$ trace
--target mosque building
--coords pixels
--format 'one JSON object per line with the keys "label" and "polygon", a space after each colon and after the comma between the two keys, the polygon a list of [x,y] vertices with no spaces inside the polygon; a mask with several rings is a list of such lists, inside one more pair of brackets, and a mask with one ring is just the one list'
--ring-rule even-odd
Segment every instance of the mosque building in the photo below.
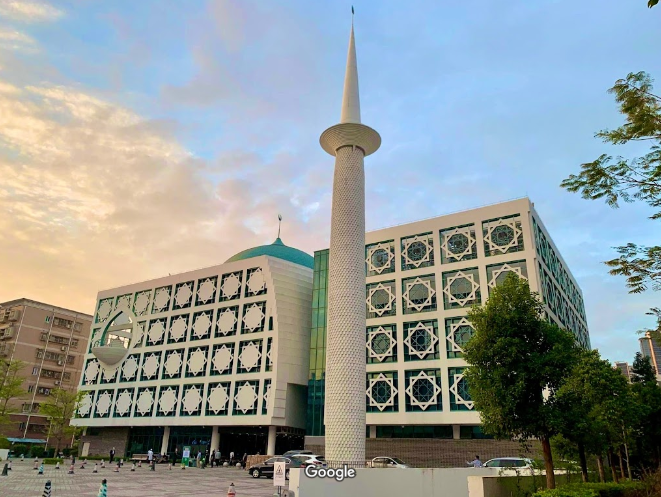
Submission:
{"label": "mosque building", "polygon": [[[398,441],[484,440],[464,376],[463,347],[474,331],[466,316],[472,305],[485,303],[491,291],[511,272],[529,281],[531,290],[540,293],[548,319],[571,331],[582,346],[591,346],[581,291],[528,197],[375,231],[364,233],[364,188],[334,191],[331,245],[337,256],[329,262],[329,250],[319,250],[312,256],[280,241],[246,250],[219,265],[99,292],[79,388],[83,397],[73,424],[85,427],[80,450],[82,456],[107,454],[113,446],[119,455],[153,452],[171,455],[189,445],[194,453],[211,448],[225,454],[278,454],[304,446],[324,455],[327,446],[333,457],[356,461],[382,450],[413,463],[440,465],[450,462],[429,459],[439,454],[439,447]],[[320,142],[326,151],[336,156],[336,180],[347,185],[362,180],[363,157],[377,150],[381,140],[376,131],[361,124],[353,27],[347,65],[341,122],[325,131]],[[328,347],[328,330],[347,333]],[[326,417],[329,404],[338,419],[331,423]],[[327,298],[335,284],[335,300]],[[327,383],[327,368],[333,372]]]}

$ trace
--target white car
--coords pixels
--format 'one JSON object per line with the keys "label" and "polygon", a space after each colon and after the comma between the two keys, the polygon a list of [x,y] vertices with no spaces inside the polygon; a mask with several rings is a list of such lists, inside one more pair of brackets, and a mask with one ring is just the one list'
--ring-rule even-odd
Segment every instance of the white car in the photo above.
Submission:
{"label": "white car", "polygon": [[386,457],[382,456],[373,458],[370,464],[370,468],[386,468],[403,469],[411,467],[406,464],[401,460],[397,458],[391,457]]}
{"label": "white car", "polygon": [[326,462],[323,456],[311,454],[299,454],[301,453],[290,456],[291,458],[301,462],[305,465],[326,466]]}
{"label": "white car", "polygon": [[527,458],[513,457],[504,457],[502,458],[495,458],[487,461],[483,466],[489,468],[496,468],[500,469],[501,474],[508,476],[518,474],[533,474],[533,461]]}

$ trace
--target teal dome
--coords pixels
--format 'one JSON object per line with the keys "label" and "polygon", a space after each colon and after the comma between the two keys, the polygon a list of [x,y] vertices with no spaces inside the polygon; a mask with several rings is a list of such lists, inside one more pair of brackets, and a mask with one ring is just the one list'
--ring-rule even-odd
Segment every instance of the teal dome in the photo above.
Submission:
{"label": "teal dome", "polygon": [[300,250],[284,245],[279,236],[272,245],[264,245],[247,249],[234,255],[225,262],[234,262],[260,256],[265,255],[284,260],[313,269],[314,265],[314,258],[310,255]]}

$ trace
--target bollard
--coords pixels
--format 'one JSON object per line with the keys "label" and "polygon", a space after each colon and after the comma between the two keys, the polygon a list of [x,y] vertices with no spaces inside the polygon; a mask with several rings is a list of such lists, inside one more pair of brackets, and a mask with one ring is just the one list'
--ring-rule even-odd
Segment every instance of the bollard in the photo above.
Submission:
{"label": "bollard", "polygon": [[150,471],[155,471],[155,460],[152,460],[150,464]]}
{"label": "bollard", "polygon": [[33,470],[37,470],[38,468],[38,460],[36,460],[34,461]]}
{"label": "bollard", "polygon": [[40,466],[38,471],[38,475],[43,475],[44,473],[44,466],[43,461]]}
{"label": "bollard", "polygon": [[21,462],[25,461],[24,460],[24,454],[21,454]]}
{"label": "bollard", "polygon": [[8,476],[8,463],[5,463],[5,464],[3,468],[1,476]]}
{"label": "bollard", "polygon": [[101,468],[105,468],[105,462],[102,458],[101,463]]}
{"label": "bollard", "polygon": [[73,462],[70,466],[70,467],[67,474],[74,474],[74,466]]}
{"label": "bollard", "polygon": [[107,480],[105,479],[103,479],[101,485],[99,489],[99,492],[97,497],[107,497]]}
{"label": "bollard", "polygon": [[231,483],[228,490],[227,495],[227,497],[235,497],[236,495],[236,493],[235,488],[233,483]]}
{"label": "bollard", "polygon": [[59,460],[56,464],[55,469],[58,470],[60,469],[60,465]]}
{"label": "bollard", "polygon": [[136,466],[135,463],[133,463],[130,471],[135,472],[135,470]]}
{"label": "bollard", "polygon": [[141,468],[141,460],[139,460],[138,463],[138,468]]}
{"label": "bollard", "polygon": [[124,463],[123,459],[120,459],[119,463],[121,468],[122,466],[123,468]]}
{"label": "bollard", "polygon": [[171,470],[172,470],[172,465],[171,461],[168,465],[168,469]]}
{"label": "bollard", "polygon": [[114,470],[112,471],[115,472],[119,472],[120,470],[120,465],[119,461],[118,461],[116,466]]}
{"label": "bollard", "polygon": [[94,464],[93,473],[98,473],[98,463],[96,463]]}
{"label": "bollard", "polygon": [[12,464],[11,460],[8,460],[8,470],[11,471],[12,469]]}
{"label": "bollard", "polygon": [[51,484],[51,480],[47,480],[45,484],[44,491],[42,495],[42,497],[51,497],[51,493],[52,489]]}

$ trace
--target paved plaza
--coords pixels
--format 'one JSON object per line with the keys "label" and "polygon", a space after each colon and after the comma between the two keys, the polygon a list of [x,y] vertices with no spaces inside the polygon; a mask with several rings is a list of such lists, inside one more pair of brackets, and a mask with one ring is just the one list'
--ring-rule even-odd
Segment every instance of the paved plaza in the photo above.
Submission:
{"label": "paved plaza", "polygon": [[[226,496],[229,485],[233,482],[235,486],[237,497],[271,497],[277,488],[273,486],[273,480],[266,478],[252,479],[246,471],[234,468],[209,468],[205,469],[189,468],[183,470],[179,467],[168,470],[166,465],[157,465],[155,472],[151,472],[146,464],[131,473],[130,466],[124,465],[118,475],[108,465],[97,474],[92,473],[94,464],[88,464],[85,470],[78,469],[81,463],[77,463],[74,475],[67,475],[67,467],[57,470],[52,465],[45,466],[45,474],[41,477],[32,468],[34,464],[26,459],[23,463],[12,461],[13,468],[8,477],[0,477],[0,497],[42,497],[45,482],[50,479],[52,484],[52,497],[75,497],[82,496],[97,497],[100,484],[103,478],[107,478],[108,490],[108,497],[169,497],[192,496]],[[0,468],[5,465],[2,461]]]}

